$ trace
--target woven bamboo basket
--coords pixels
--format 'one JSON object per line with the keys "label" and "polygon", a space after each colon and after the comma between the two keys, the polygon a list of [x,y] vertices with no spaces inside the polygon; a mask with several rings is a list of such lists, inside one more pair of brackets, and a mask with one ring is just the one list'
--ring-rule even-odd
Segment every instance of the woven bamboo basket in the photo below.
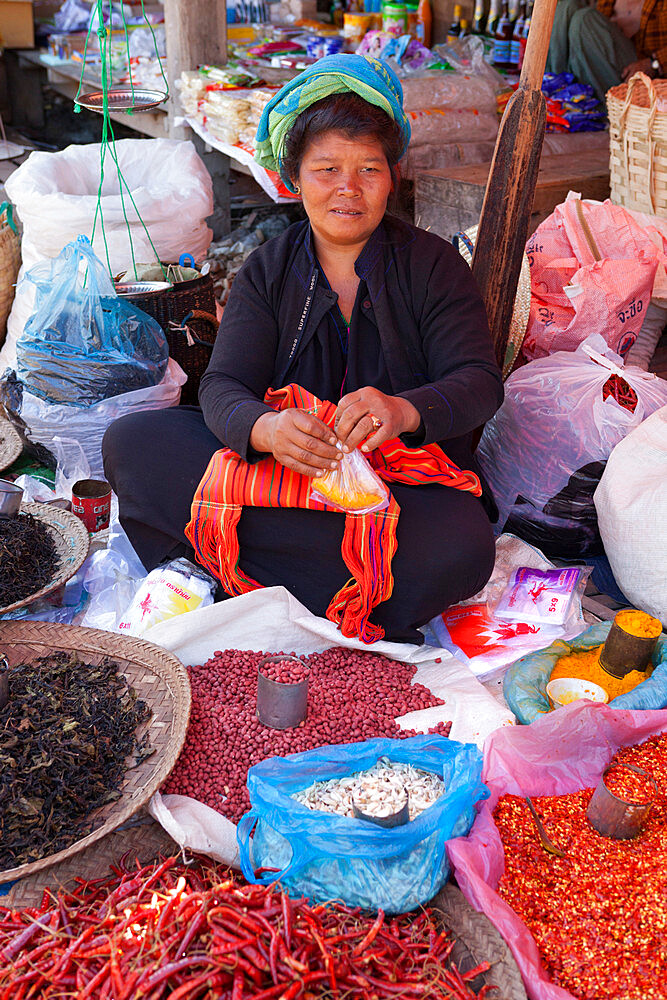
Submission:
{"label": "woven bamboo basket", "polygon": [[89,551],[90,537],[82,521],[72,513],[46,503],[23,503],[19,512],[30,514],[42,522],[53,539],[58,557],[58,564],[54,575],[49,583],[33,594],[0,609],[0,616],[16,610],[51,594],[70,579],[82,565]]}
{"label": "woven bamboo basket", "polygon": [[637,211],[667,217],[667,80],[653,80],[641,73],[636,73],[625,83],[610,89],[607,94],[607,104],[610,127],[610,181],[612,202]]}
{"label": "woven bamboo basket", "polygon": [[15,868],[0,872],[0,883],[22,878],[64,861],[100,840],[130,819],[162,785],[173,768],[185,740],[190,710],[190,686],[186,669],[173,654],[145,640],[92,629],[35,621],[0,622],[0,652],[7,657],[10,667],[44,656],[55,650],[75,651],[85,663],[99,664],[103,658],[110,657],[119,665],[120,671],[152,711],[151,717],[138,731],[138,737],[148,732],[149,743],[156,753],[126,772],[120,798],[97,809],[90,818],[92,830],[66,849]]}
{"label": "woven bamboo basket", "polygon": [[23,442],[20,435],[11,422],[0,417],[0,471],[7,469],[21,454],[23,450]]}
{"label": "woven bamboo basket", "polygon": [[12,207],[9,203],[3,203],[0,207],[0,345],[4,342],[6,330],[6,323],[13,303],[15,292],[15,285],[21,261],[20,240],[13,220]]}

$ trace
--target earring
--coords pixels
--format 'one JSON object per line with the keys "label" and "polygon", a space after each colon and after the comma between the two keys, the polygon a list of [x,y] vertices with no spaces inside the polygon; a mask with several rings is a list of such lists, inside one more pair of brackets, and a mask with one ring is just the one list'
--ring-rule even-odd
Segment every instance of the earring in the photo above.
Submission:
{"label": "earring", "polygon": [[301,189],[299,185],[297,184],[295,187],[295,192],[298,196],[301,193]]}

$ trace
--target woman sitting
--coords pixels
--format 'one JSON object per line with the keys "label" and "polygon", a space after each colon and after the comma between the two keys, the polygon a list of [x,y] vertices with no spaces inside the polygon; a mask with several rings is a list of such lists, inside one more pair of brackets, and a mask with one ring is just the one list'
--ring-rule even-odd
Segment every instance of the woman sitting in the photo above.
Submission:
{"label": "woman sitting", "polygon": [[[482,301],[468,266],[448,242],[387,215],[387,203],[397,183],[396,166],[406,149],[410,135],[399,81],[384,64],[355,55],[326,57],[285,86],[266,107],[258,130],[256,158],[264,165],[277,170],[302,201],[308,218],[256,249],[236,277],[199,395],[201,406],[141,413],[120,419],[108,429],[103,446],[106,474],[119,498],[121,521],[147,569],[186,551],[186,538],[231,595],[260,586],[283,585],[313,613],[337,621],[345,634],[412,642],[424,641],[417,628],[447,607],[475,594],[488,580],[494,563],[494,541],[471,451],[471,433],[493,415],[504,394]],[[359,447],[392,491],[388,509],[345,517],[334,506],[311,498],[311,479],[335,468]]]}

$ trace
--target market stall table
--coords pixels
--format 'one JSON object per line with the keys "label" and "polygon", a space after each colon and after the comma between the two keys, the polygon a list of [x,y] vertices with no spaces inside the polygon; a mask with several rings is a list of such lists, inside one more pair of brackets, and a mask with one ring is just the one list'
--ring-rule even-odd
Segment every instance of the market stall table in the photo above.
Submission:
{"label": "market stall table", "polygon": [[[415,184],[415,216],[420,225],[447,239],[451,239],[453,235],[478,223],[484,198],[491,163],[478,164],[417,173]],[[609,154],[606,145],[573,155],[567,153],[542,155],[530,222],[531,233],[550,215],[555,207],[563,202],[571,190],[581,193],[582,197],[601,201],[609,197]]]}

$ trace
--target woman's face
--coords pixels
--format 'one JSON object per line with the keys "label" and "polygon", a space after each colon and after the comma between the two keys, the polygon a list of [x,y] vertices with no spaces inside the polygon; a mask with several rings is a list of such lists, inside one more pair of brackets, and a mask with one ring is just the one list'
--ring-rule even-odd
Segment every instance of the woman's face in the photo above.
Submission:
{"label": "woman's face", "polygon": [[316,238],[321,244],[336,247],[362,247],[383,218],[392,186],[391,171],[381,143],[372,137],[350,138],[338,131],[331,131],[314,138],[307,148],[302,160],[298,180],[304,206]]}

